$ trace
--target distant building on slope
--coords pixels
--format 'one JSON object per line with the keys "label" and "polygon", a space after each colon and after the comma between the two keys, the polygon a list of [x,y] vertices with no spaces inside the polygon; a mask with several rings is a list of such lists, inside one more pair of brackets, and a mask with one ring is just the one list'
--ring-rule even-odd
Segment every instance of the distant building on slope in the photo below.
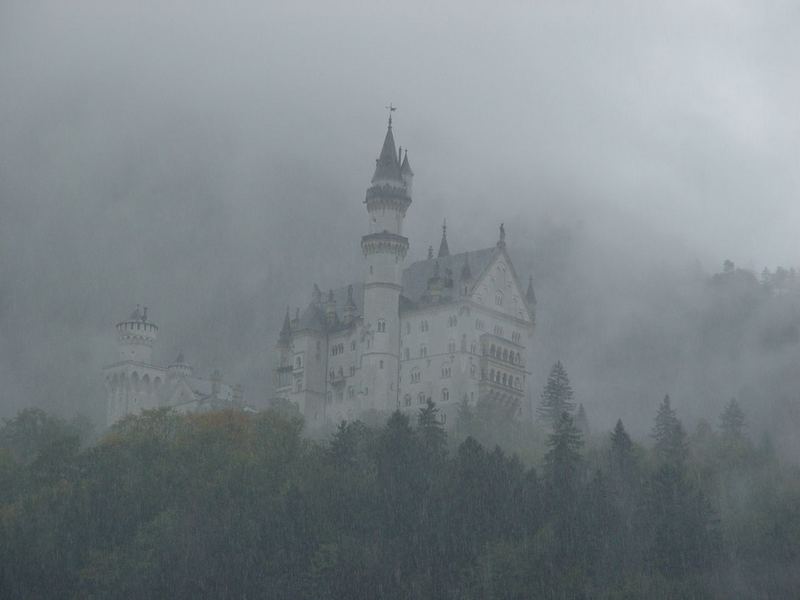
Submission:
{"label": "distant building on slope", "polygon": [[208,379],[196,376],[181,352],[172,364],[163,367],[152,363],[152,350],[157,338],[158,326],[148,319],[147,308],[141,310],[137,307],[130,317],[116,325],[118,356],[116,361],[104,367],[105,382],[107,391],[107,422],[109,426],[128,414],[134,414],[146,409],[170,407],[181,412],[205,411],[231,407],[244,407],[242,387],[223,382],[220,373],[215,370]]}
{"label": "distant building on slope", "polygon": [[504,225],[495,246],[451,255],[445,225],[437,255],[430,248],[427,259],[404,266],[410,242],[403,234],[403,220],[412,202],[413,173],[406,153],[401,157],[395,146],[390,115],[388,129],[364,203],[368,214],[369,231],[360,239],[364,258],[364,279],[323,293],[315,284],[309,305],[291,315],[288,308],[275,350],[274,383],[275,397],[296,404],[311,429],[359,417],[366,410],[389,412],[397,409],[413,413],[430,398],[438,404],[444,422],[453,423],[459,406],[465,400],[471,407],[486,402],[516,417],[530,410],[527,400],[528,369],[527,342],[535,327],[535,298],[530,278],[526,289],[516,274],[506,249]]}

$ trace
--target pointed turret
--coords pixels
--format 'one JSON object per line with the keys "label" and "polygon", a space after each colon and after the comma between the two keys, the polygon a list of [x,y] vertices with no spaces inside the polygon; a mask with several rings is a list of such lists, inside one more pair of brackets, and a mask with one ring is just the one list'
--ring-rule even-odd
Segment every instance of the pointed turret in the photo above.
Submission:
{"label": "pointed turret", "polygon": [[387,131],[379,157],[376,161],[376,166],[374,174],[371,181],[373,184],[379,181],[390,181],[403,183],[403,179],[401,173],[401,166],[399,160],[392,129],[391,115],[390,117]]}
{"label": "pointed turret", "polygon": [[404,183],[409,194],[413,193],[412,192],[414,173],[410,166],[408,158],[408,153],[407,148],[403,156],[403,161],[401,167],[401,176]]}
{"label": "pointed turret", "polygon": [[504,248],[506,244],[505,239],[506,234],[505,233],[504,223],[501,223],[499,229],[499,238],[497,243],[497,247],[500,248]]}
{"label": "pointed turret", "polygon": [[469,263],[469,253],[467,252],[465,256],[464,264],[462,268],[460,277],[462,281],[467,281],[472,279],[471,269]]}
{"label": "pointed turret", "polygon": [[536,299],[533,287],[532,280],[532,276],[529,276],[529,282],[528,287],[526,293],[526,300],[529,306],[534,306],[536,303]]}
{"label": "pointed turret", "polygon": [[438,253],[438,258],[446,257],[450,255],[447,241],[446,232],[447,228],[445,219],[442,228],[442,237]]}
{"label": "pointed turret", "polygon": [[279,339],[279,343],[285,345],[289,343],[291,336],[291,327],[289,309],[287,305],[285,316],[282,327],[280,331]]}
{"label": "pointed turret", "polygon": [[357,311],[357,307],[354,300],[353,295],[353,288],[352,284],[348,285],[347,292],[347,300],[345,306],[343,310],[343,319],[346,324],[350,324],[354,319],[356,315]]}
{"label": "pointed turret", "polygon": [[329,326],[335,325],[337,321],[336,304],[334,295],[333,290],[329,290],[327,300],[324,307],[325,317],[326,321]]}

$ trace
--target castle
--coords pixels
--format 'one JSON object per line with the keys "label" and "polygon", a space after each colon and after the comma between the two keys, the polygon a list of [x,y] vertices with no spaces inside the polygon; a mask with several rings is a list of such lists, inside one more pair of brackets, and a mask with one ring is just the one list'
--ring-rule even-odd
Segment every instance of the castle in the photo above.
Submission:
{"label": "castle", "polygon": [[152,351],[157,338],[158,326],[148,318],[146,306],[142,311],[138,306],[129,317],[116,325],[118,360],[104,367],[105,381],[107,393],[107,425],[111,425],[126,415],[154,408],[169,407],[181,412],[191,412],[219,409],[234,406],[243,407],[243,395],[241,386],[224,383],[219,372],[215,370],[208,379],[195,376],[192,368],[180,353],[172,364],[164,367],[153,364]]}
{"label": "castle", "polygon": [[503,224],[495,246],[457,254],[450,254],[445,225],[437,256],[430,248],[427,259],[404,266],[410,243],[403,233],[403,220],[412,202],[413,174],[406,151],[402,158],[395,145],[390,114],[387,132],[364,203],[368,214],[369,230],[360,240],[364,258],[364,280],[323,293],[315,284],[310,304],[291,318],[288,307],[275,349],[274,388],[276,398],[296,404],[311,430],[361,416],[365,411],[390,412],[397,409],[411,413],[430,400],[436,401],[443,422],[452,423],[462,401],[474,407],[483,404],[516,417],[531,410],[527,398],[528,360],[526,342],[535,330],[535,299],[531,279],[525,292],[507,252]]}

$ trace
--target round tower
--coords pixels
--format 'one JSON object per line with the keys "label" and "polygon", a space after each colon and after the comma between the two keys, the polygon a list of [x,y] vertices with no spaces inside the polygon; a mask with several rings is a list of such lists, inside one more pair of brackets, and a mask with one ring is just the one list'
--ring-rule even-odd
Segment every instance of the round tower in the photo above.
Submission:
{"label": "round tower", "polygon": [[116,324],[118,349],[120,361],[130,361],[150,364],[152,357],[152,348],[157,336],[158,328],[156,324],[147,319],[147,306],[142,311],[138,306],[128,319]]}
{"label": "round tower", "polygon": [[362,365],[367,405],[380,410],[393,410],[397,403],[400,347],[399,298],[402,290],[401,281],[403,267],[409,244],[402,231],[405,214],[411,203],[410,187],[413,174],[406,154],[402,165],[395,144],[390,113],[388,128],[365,201],[369,219],[369,233],[362,237],[361,245],[366,264],[363,312],[366,342],[362,356]]}

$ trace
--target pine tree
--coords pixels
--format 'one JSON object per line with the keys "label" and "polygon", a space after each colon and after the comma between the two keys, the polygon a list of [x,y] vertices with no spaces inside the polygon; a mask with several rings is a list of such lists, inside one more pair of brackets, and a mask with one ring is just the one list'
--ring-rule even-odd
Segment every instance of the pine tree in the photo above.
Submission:
{"label": "pine tree", "polygon": [[573,401],[573,391],[571,387],[567,373],[561,362],[559,361],[554,364],[551,370],[545,387],[542,394],[540,405],[537,409],[537,415],[553,426],[558,422],[562,413],[565,412],[571,414],[575,407]]}
{"label": "pine tree", "polygon": [[675,410],[671,406],[670,398],[667,394],[659,407],[651,437],[655,438],[655,445],[654,449],[657,457],[662,461],[678,466],[683,466],[687,455],[686,435],[681,422],[677,417]]}
{"label": "pine tree", "polygon": [[578,480],[581,461],[580,451],[583,445],[583,441],[581,433],[575,426],[573,419],[565,410],[554,425],[553,431],[550,435],[547,442],[549,449],[545,456],[545,476],[551,487],[557,496],[573,490]]}
{"label": "pine tree", "polygon": [[470,406],[466,393],[459,404],[456,420],[456,430],[461,437],[467,437],[474,434],[473,428],[474,424],[474,412]]}
{"label": "pine tree", "polygon": [[633,466],[634,457],[632,452],[633,448],[633,444],[630,437],[625,429],[621,420],[619,418],[611,435],[611,444],[610,457],[612,473],[620,475],[624,477],[630,472]]}
{"label": "pine tree", "polygon": [[588,421],[584,407],[582,403],[579,405],[577,414],[575,420],[575,424],[584,437],[585,438],[589,436],[590,430]]}
{"label": "pine tree", "polygon": [[429,456],[440,458],[444,457],[446,450],[446,433],[439,417],[439,410],[431,399],[428,399],[426,405],[419,410],[417,430],[419,436],[423,447]]}
{"label": "pine tree", "polygon": [[728,442],[741,441],[744,437],[745,419],[744,415],[735,398],[732,398],[726,406],[721,416],[721,422],[720,427],[724,442]]}

